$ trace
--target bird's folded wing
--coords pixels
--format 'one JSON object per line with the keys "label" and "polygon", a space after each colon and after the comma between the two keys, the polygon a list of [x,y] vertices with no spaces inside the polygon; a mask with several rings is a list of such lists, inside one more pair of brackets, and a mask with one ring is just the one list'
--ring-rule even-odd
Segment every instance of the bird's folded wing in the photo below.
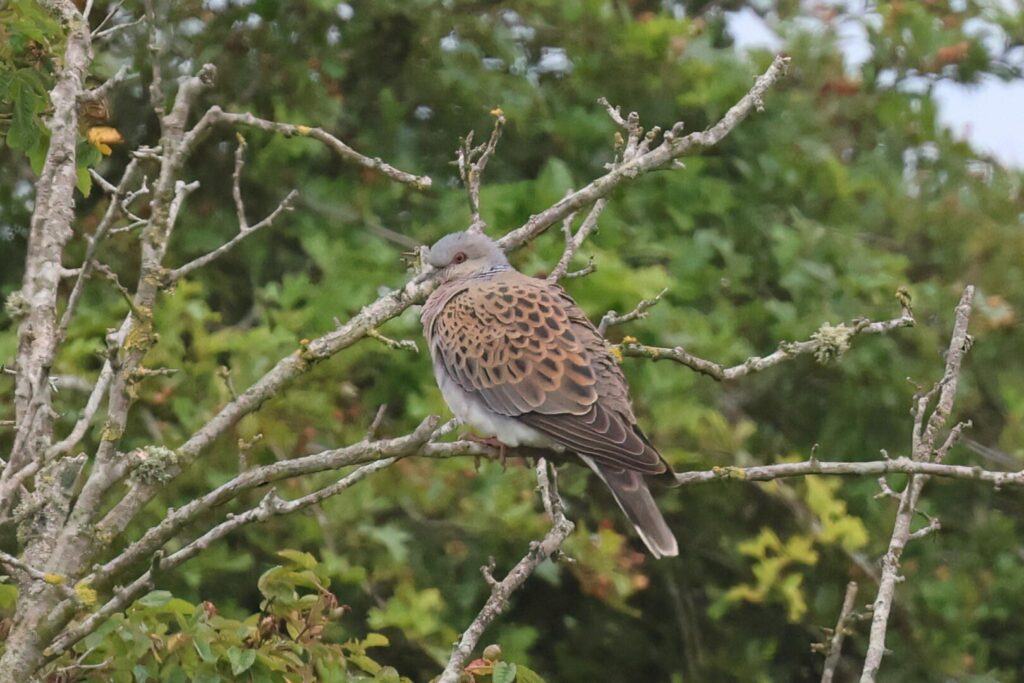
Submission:
{"label": "bird's folded wing", "polygon": [[664,463],[633,426],[624,381],[616,366],[611,376],[605,358],[594,358],[604,345],[590,323],[581,324],[571,300],[557,287],[512,271],[493,278],[474,282],[446,300],[441,309],[431,314],[426,330],[434,358],[462,389],[480,398],[493,412],[521,420],[567,448],[613,466],[653,474],[665,471]]}

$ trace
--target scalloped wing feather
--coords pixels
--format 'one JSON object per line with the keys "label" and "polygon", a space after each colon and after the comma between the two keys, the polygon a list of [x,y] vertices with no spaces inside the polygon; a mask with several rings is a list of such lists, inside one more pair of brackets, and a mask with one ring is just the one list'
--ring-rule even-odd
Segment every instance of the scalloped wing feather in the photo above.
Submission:
{"label": "scalloped wing feather", "polygon": [[441,286],[426,302],[422,316],[425,332],[435,361],[465,391],[480,398],[495,413],[520,420],[570,450],[610,466],[650,474],[661,474],[669,470],[663,459],[636,428],[625,379],[598,332],[567,293],[558,286],[510,270]]}

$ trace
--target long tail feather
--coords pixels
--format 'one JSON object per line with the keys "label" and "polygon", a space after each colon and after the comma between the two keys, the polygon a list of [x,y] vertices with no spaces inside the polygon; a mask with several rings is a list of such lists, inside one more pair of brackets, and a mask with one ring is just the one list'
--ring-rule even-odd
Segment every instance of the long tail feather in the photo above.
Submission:
{"label": "long tail feather", "polygon": [[600,476],[612,493],[616,501],[635,528],[654,558],[678,556],[678,543],[655,502],[641,473],[629,470],[622,470],[610,468],[596,462],[589,457],[581,456],[586,463]]}

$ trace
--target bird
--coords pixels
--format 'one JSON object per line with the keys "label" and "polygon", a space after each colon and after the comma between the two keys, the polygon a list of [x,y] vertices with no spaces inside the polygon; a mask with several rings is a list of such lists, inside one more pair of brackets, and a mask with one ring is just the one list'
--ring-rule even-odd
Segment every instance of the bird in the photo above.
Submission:
{"label": "bird", "polygon": [[676,479],[671,467],[638,427],[626,380],[606,341],[571,296],[557,284],[525,275],[514,268],[498,244],[480,231],[464,231],[447,234],[428,249],[425,258],[439,284],[423,304],[421,319],[438,386],[450,410],[465,424],[510,448],[522,446],[574,453],[600,477],[654,558],[678,556],[678,543],[649,491],[647,478]]}

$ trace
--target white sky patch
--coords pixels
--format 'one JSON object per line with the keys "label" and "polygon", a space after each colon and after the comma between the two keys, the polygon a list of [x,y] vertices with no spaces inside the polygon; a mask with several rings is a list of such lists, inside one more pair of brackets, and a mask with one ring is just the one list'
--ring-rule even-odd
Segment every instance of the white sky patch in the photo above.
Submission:
{"label": "white sky patch", "polygon": [[1006,82],[994,77],[986,77],[979,85],[965,85],[948,82],[940,82],[933,93],[937,101],[940,121],[958,137],[967,140],[979,151],[989,154],[1007,166],[1024,169],[1024,85],[1020,81]]}

